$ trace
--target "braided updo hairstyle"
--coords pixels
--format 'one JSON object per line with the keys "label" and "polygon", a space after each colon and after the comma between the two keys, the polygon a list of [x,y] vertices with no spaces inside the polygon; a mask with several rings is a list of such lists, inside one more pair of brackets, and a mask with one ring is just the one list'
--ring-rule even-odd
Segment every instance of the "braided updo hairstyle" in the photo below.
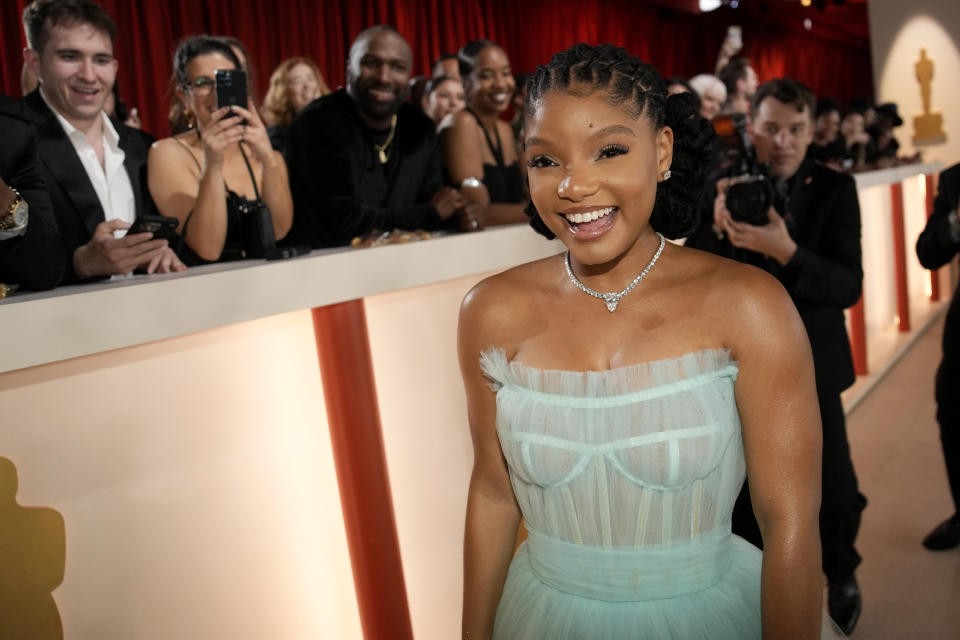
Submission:
{"label": "braided updo hairstyle", "polygon": [[[694,96],[684,93],[667,96],[665,83],[659,73],[651,66],[630,55],[626,49],[607,44],[596,46],[579,43],[563,52],[555,54],[547,65],[538,67],[528,81],[525,115],[529,119],[545,95],[551,91],[565,91],[575,95],[588,95],[602,90],[607,100],[637,118],[643,116],[649,119],[656,131],[668,125],[674,133],[671,179],[658,183],[654,207],[650,220],[652,228],[670,239],[685,237],[694,231],[698,223],[699,203],[704,185],[704,166],[711,153],[716,137],[712,126],[698,114],[697,102]],[[543,222],[531,200],[526,209],[532,227],[547,238],[556,237]]]}

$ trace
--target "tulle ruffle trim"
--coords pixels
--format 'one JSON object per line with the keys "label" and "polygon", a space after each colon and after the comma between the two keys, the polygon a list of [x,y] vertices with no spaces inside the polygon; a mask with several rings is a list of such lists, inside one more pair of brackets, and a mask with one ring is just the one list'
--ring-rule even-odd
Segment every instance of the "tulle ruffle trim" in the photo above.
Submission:
{"label": "tulle ruffle trim", "polygon": [[711,374],[729,376],[735,380],[738,370],[737,363],[726,348],[705,349],[666,359],[638,363],[601,371],[574,371],[537,368],[507,359],[504,348],[491,346],[482,352],[479,363],[482,371],[491,381],[492,389],[499,390],[503,385],[515,386],[539,393],[586,397],[607,397],[628,394],[690,380]]}

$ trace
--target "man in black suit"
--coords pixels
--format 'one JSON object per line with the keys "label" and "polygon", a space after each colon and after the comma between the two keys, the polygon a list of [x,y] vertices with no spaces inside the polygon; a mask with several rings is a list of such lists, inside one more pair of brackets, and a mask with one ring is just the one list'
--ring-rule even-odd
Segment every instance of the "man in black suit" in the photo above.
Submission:
{"label": "man in black suit", "polygon": [[12,284],[35,290],[47,289],[57,286],[63,278],[66,267],[66,258],[62,240],[58,234],[37,151],[36,134],[29,119],[25,119],[20,102],[0,95],[0,130],[5,132],[0,149],[0,282],[5,289]]}
{"label": "man in black suit", "polygon": [[[957,291],[954,295],[946,316],[942,346],[943,356],[936,375],[935,394],[938,407],[937,414],[950,489],[955,505],[955,514],[936,527],[923,541],[925,547],[932,550],[952,549],[960,544],[960,499],[960,393],[960,296]],[[942,172],[932,214],[918,239],[916,249],[921,264],[927,269],[936,269],[949,263],[960,249],[960,166],[959,163]]]}
{"label": "man in black suit", "polygon": [[307,106],[291,126],[286,151],[295,210],[293,226],[284,243],[320,247],[348,245],[352,238],[377,230],[437,228],[459,210],[468,229],[471,222],[465,200],[457,190],[444,186],[441,154],[437,146],[434,123],[415,107],[406,102],[413,55],[408,44],[391,26],[374,26],[360,33],[351,46],[348,60],[346,88],[322,97]]}
{"label": "man in black suit", "polygon": [[[39,80],[39,87],[22,100],[24,113],[37,122],[38,148],[44,175],[67,258],[67,283],[127,273],[137,268],[162,272],[185,269],[165,240],[153,240],[151,234],[122,235],[137,216],[155,212],[145,181],[146,155],[153,140],[149,135],[122,125],[114,126],[102,110],[116,79],[117,62],[113,55],[114,23],[101,7],[90,0],[36,0],[23,11],[27,38],[26,63]],[[0,129],[0,139],[8,135],[6,126]]]}
{"label": "man in black suit", "polygon": [[[762,85],[754,96],[747,128],[759,162],[769,165],[768,174],[784,196],[780,213],[772,206],[757,224],[734,221],[726,206],[725,190],[731,180],[719,181],[713,216],[706,218],[688,244],[759,266],[777,277],[791,296],[804,323],[812,349],[823,430],[822,499],[820,518],[823,566],[829,582],[828,608],[832,617],[846,634],[851,632],[860,616],[861,598],[853,572],[861,560],[854,545],[866,499],[859,492],[848,443],[840,393],[854,383],[855,375],[843,312],[860,298],[862,279],[859,202],[854,180],[804,157],[813,135],[815,100],[810,89],[791,79],[776,79]],[[745,498],[734,512],[734,532],[760,545],[759,531]]]}

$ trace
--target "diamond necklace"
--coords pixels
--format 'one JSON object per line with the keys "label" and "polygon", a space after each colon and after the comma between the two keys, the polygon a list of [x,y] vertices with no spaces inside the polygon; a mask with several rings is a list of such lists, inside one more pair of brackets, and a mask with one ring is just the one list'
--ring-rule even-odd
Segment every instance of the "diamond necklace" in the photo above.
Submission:
{"label": "diamond necklace", "polygon": [[661,243],[650,261],[631,283],[619,292],[600,293],[588,287],[581,282],[572,271],[570,260],[570,252],[568,251],[565,257],[565,263],[567,274],[573,284],[582,291],[592,296],[603,300],[609,312],[614,312],[617,308],[621,298],[633,290],[636,285],[645,277],[657,261],[665,245],[665,237],[657,231]]}

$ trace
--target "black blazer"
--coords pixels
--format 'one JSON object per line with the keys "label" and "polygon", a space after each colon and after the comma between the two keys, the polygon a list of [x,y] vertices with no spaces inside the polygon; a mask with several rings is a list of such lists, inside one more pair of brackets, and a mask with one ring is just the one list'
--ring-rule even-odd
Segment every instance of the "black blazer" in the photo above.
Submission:
{"label": "black blazer", "polygon": [[[92,185],[76,152],[55,115],[46,104],[37,89],[23,99],[24,112],[37,122],[38,148],[45,179],[55,214],[56,221],[68,255],[67,282],[79,281],[72,268],[72,257],[75,250],[89,241],[97,225],[105,220],[105,215]],[[131,182],[135,200],[136,215],[156,215],[156,209],[147,189],[146,170],[147,155],[154,138],[145,132],[115,123],[119,138],[119,145],[125,154],[124,165]],[[0,139],[5,139],[7,132],[0,128]]]}
{"label": "black blazer", "polygon": [[284,244],[308,244],[315,247],[348,245],[353,237],[375,230],[437,228],[441,222],[429,199],[443,187],[442,159],[437,143],[434,122],[410,104],[402,105],[397,115],[396,136],[386,165],[381,166],[350,96],[342,89],[312,102],[291,125],[287,140],[286,154],[295,209],[293,225]]}
{"label": "black blazer", "polygon": [[[940,176],[938,190],[931,215],[917,241],[916,249],[919,260],[925,268],[934,269],[944,266],[952,260],[960,249],[960,244],[953,239],[948,215],[960,206],[960,163],[942,172]],[[947,394],[956,395],[956,384],[960,377],[960,296],[954,292],[946,317],[943,338],[943,360],[938,374],[936,391],[938,402]]]}
{"label": "black blazer", "polygon": [[66,257],[63,242],[57,230],[50,198],[47,193],[41,164],[37,152],[37,135],[31,120],[25,115],[21,102],[6,96],[0,96],[0,174],[4,181],[19,192],[30,208],[26,233],[16,238],[0,241],[0,282],[7,284],[18,284],[27,289],[41,290],[57,286],[63,278],[66,270]]}
{"label": "black blazer", "polygon": [[710,203],[710,214],[704,213],[700,228],[687,244],[759,266],[777,277],[793,299],[807,331],[813,354],[817,386],[820,393],[838,393],[854,383],[855,375],[843,311],[860,299],[863,274],[862,266],[860,209],[855,181],[850,176],[836,172],[807,158],[790,181],[790,197],[786,219],[790,235],[798,246],[796,254],[786,265],[745,250],[733,248],[726,239],[717,240],[712,230],[712,199]]}

